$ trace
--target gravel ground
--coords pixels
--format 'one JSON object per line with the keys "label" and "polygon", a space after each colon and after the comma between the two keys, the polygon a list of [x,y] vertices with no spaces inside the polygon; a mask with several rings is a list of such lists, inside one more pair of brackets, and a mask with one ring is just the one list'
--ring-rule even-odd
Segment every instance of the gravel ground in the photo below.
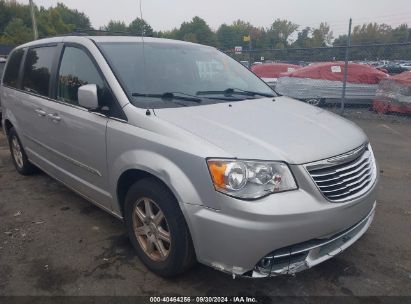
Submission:
{"label": "gravel ground", "polygon": [[0,132],[0,295],[159,295],[232,295],[275,296],[296,295],[306,296],[319,295],[411,295],[411,121],[408,117],[388,116],[383,118],[364,109],[348,109],[345,116],[353,120],[363,128],[372,142],[381,169],[381,179],[376,217],[370,229],[358,242],[338,256],[316,267],[293,276],[285,276],[259,280],[237,279],[207,267],[199,265],[189,272],[171,280],[165,280],[150,273],[134,255],[121,222],[95,207],[43,173],[30,177],[24,177],[17,174],[11,163],[5,137]]}

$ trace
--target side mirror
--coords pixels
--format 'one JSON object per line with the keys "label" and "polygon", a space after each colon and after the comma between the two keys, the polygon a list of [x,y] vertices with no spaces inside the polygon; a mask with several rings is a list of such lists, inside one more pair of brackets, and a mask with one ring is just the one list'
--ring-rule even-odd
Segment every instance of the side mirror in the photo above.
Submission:
{"label": "side mirror", "polygon": [[96,84],[88,84],[80,87],[79,86],[78,93],[78,99],[79,105],[85,108],[90,110],[94,110],[98,109],[99,106],[98,101],[97,88]]}

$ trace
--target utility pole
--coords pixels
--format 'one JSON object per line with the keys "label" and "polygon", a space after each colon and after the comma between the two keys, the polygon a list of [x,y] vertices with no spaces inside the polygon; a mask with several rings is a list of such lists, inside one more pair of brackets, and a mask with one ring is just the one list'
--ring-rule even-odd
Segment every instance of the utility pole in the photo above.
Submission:
{"label": "utility pole", "polygon": [[341,111],[343,114],[344,110],[345,102],[346,90],[346,86],[348,75],[348,67],[349,51],[351,44],[351,32],[352,22],[352,18],[350,18],[349,21],[349,27],[348,32],[347,45],[345,54],[345,58],[344,77],[343,86],[341,102]]}
{"label": "utility pole", "polygon": [[34,7],[33,0],[29,0],[31,13],[32,23],[33,28],[34,40],[37,40],[38,38],[38,30],[36,20]]}

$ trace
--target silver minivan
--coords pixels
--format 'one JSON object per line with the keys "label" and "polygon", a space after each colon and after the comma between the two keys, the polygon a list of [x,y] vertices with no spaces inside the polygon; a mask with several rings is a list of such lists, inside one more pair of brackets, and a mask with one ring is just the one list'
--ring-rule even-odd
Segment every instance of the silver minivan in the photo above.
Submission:
{"label": "silver minivan", "polygon": [[371,224],[375,209],[378,172],[372,149],[366,136],[356,125],[330,112],[276,94],[273,90],[241,64],[212,47],[172,40],[139,37],[67,36],[36,41],[17,47],[9,56],[0,91],[3,109],[2,125],[7,135],[14,164],[19,173],[28,176],[39,168],[103,209],[124,221],[131,241],[141,261],[152,271],[163,276],[172,276],[184,272],[197,261],[235,276],[262,277],[283,274],[292,274],[319,264],[344,250],[360,238]]}

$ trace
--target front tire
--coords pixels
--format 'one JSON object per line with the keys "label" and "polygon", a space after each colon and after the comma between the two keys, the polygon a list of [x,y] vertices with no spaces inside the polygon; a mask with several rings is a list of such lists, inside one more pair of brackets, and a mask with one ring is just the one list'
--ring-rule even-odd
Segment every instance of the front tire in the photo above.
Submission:
{"label": "front tire", "polygon": [[32,164],[30,162],[28,159],[17,133],[14,128],[11,128],[8,133],[8,138],[10,150],[14,166],[19,173],[23,175],[30,175],[36,172],[37,168]]}
{"label": "front tire", "polygon": [[129,237],[134,248],[141,261],[152,271],[157,274],[164,277],[170,277],[175,276],[189,269],[195,264],[196,260],[191,238],[185,219],[176,199],[172,194],[164,185],[154,178],[148,178],[136,182],[129,190],[126,196],[125,203],[125,221]]}

